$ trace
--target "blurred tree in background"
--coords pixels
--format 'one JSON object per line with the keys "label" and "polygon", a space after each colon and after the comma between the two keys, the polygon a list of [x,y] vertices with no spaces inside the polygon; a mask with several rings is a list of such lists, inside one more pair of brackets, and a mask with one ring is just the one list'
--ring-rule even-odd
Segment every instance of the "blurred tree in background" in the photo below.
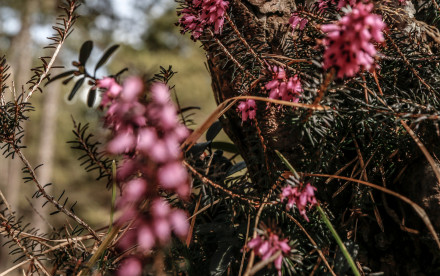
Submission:
{"label": "blurred tree in background", "polygon": [[[203,53],[188,38],[182,37],[174,24],[178,20],[175,12],[176,4],[172,1],[125,1],[121,4],[117,1],[105,0],[96,1],[88,0],[81,5],[78,12],[80,16],[75,25],[75,29],[66,43],[57,64],[69,69],[81,45],[85,40],[92,39],[97,46],[92,54],[91,60],[96,61],[104,50],[116,42],[122,45],[116,54],[117,58],[106,68],[100,70],[99,75],[128,66],[133,74],[144,72],[156,73],[160,66],[167,67],[170,63],[177,73],[172,82],[179,83],[176,92],[183,107],[190,104],[209,110],[215,107],[212,93],[208,93],[210,86],[209,75],[203,63],[204,59]],[[55,83],[45,87],[45,93],[38,97],[34,97],[32,102],[36,109],[26,127],[26,151],[32,162],[45,164],[37,171],[43,183],[53,183],[54,192],[58,194],[65,189],[71,199],[78,202],[76,212],[97,227],[107,224],[109,219],[111,191],[102,190],[103,184],[92,185],[96,176],[86,172],[79,167],[80,161],[75,159],[80,156],[65,143],[73,139],[71,115],[79,122],[90,123],[92,127],[100,124],[95,108],[86,108],[85,96],[79,97],[80,101],[67,102],[67,95],[71,88]],[[44,55],[43,47],[49,43],[45,38],[51,35],[55,16],[60,12],[57,8],[60,2],[56,0],[0,0],[0,55],[6,55],[12,70],[14,80],[15,84],[25,84],[31,75],[32,62],[38,62],[38,57]],[[65,222],[61,216],[49,216],[48,208],[41,209],[42,200],[30,200],[35,190],[33,186],[23,183],[21,171],[22,165],[15,159],[2,159],[0,161],[0,189],[5,193],[16,213],[27,218],[35,217],[34,221],[27,221],[43,231],[49,227],[57,227]],[[11,265],[7,247],[1,247],[0,252],[0,272]],[[198,112],[193,118],[196,123],[200,122],[209,114]],[[63,70],[55,69],[54,75]],[[135,11],[134,15],[125,13]],[[80,204],[85,198],[87,203]],[[0,236],[0,243],[5,242]]]}

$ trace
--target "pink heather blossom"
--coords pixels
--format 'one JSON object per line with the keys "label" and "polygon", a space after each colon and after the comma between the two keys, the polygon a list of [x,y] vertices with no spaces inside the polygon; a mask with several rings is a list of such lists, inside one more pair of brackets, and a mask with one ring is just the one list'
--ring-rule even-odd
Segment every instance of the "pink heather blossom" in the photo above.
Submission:
{"label": "pink heather blossom", "polygon": [[131,77],[126,80],[125,81],[123,85],[123,90],[122,97],[125,102],[131,102],[136,100],[142,92],[144,87],[143,82],[140,78],[135,77]]}
{"label": "pink heather blossom", "polygon": [[143,255],[147,251],[152,250],[155,246],[159,246],[167,244],[171,237],[172,232],[179,238],[185,238],[189,229],[189,224],[187,220],[187,214],[181,210],[172,209],[168,203],[163,199],[158,197],[153,199],[148,213],[137,215],[133,207],[128,207],[119,221],[119,223],[123,223],[133,219],[136,219],[131,228],[121,239],[118,245],[121,249],[126,250],[134,245],[138,244],[141,250],[139,255]]}
{"label": "pink heather blossom", "polygon": [[290,19],[289,20],[289,24],[291,25],[292,31],[295,31],[296,27],[299,26],[299,29],[302,30],[303,30],[308,22],[308,19],[306,18],[301,18],[297,13],[293,13]]}
{"label": "pink heather blossom", "polygon": [[133,257],[129,257],[131,258],[126,259],[122,262],[117,274],[117,275],[126,276],[136,276],[141,275],[142,271],[142,265],[139,259]]}
{"label": "pink heather blossom", "polygon": [[350,77],[355,75],[362,68],[368,70],[372,67],[374,60],[373,58],[377,51],[371,41],[384,42],[382,31],[386,26],[379,15],[370,13],[373,7],[372,3],[366,5],[359,3],[354,7],[352,12],[341,18],[339,22],[334,24],[323,25],[321,28],[327,35],[323,42],[326,47],[324,54],[324,69],[334,67],[338,70],[337,77],[342,78],[345,76]]}
{"label": "pink heather blossom", "polygon": [[[122,194],[117,203],[117,208],[123,212],[117,223],[121,225],[133,220],[132,228],[119,240],[118,247],[125,250],[138,244],[139,251],[134,252],[138,258],[130,258],[123,262],[118,272],[119,275],[141,275],[142,267],[140,261],[147,252],[157,246],[165,246],[171,238],[172,233],[181,238],[185,237],[189,228],[186,213],[180,210],[174,210],[161,196],[162,192],[175,193],[182,198],[187,198],[190,193],[189,176],[181,161],[180,143],[190,134],[186,127],[179,122],[176,108],[170,99],[169,88],[164,84],[153,84],[151,88],[152,97],[142,97],[144,90],[144,82],[139,78],[128,78],[121,87],[114,79],[105,78],[96,82],[99,88],[105,89],[101,106],[105,113],[105,126],[112,131],[112,137],[107,145],[107,149],[110,153],[122,155],[122,161],[117,171],[117,180],[122,188]],[[151,202],[149,210],[140,206],[147,200]]]}
{"label": "pink heather blossom", "polygon": [[156,240],[155,242],[155,237],[154,233],[149,225],[144,225],[138,228],[137,234],[138,238],[138,243],[142,250],[148,251],[149,250],[154,247]]}
{"label": "pink heather blossom", "polygon": [[126,200],[133,202],[135,202],[142,199],[142,197],[146,195],[145,194],[147,190],[147,183],[144,179],[140,178],[137,178],[132,180],[127,183],[124,190],[125,194],[124,195]]}
{"label": "pink heather blossom", "polygon": [[150,127],[147,127],[140,129],[138,133],[136,145],[137,150],[139,150],[146,154],[148,154],[150,151],[155,145],[158,139],[158,136],[155,128]]}
{"label": "pink heather blossom", "polygon": [[100,88],[104,88],[108,90],[107,93],[107,94],[113,98],[117,97],[122,90],[122,88],[115,80],[115,79],[108,77],[106,77],[98,81],[98,85]]}
{"label": "pink heather blossom", "polygon": [[338,8],[347,7],[345,6],[350,5],[352,7],[354,7],[355,6],[357,2],[360,2],[357,0],[342,0],[336,1],[338,0],[332,0],[333,3],[338,2],[337,8],[338,6]]}
{"label": "pink heather blossom", "polygon": [[135,142],[135,136],[127,131],[125,131],[115,137],[108,143],[107,148],[109,152],[114,154],[125,153],[130,151],[134,148]]}
{"label": "pink heather blossom", "polygon": [[275,267],[278,271],[278,275],[281,275],[281,271],[282,261],[284,256],[290,253],[291,248],[288,244],[288,240],[286,239],[280,240],[279,236],[269,231],[268,236],[262,235],[256,237],[251,240],[247,243],[248,248],[253,249],[256,255],[260,257],[262,260],[266,260],[276,253],[281,250],[282,253],[275,259],[274,263]]}
{"label": "pink heather blossom", "polygon": [[173,190],[177,189],[180,185],[185,185],[187,181],[187,172],[184,167],[182,167],[181,163],[175,162],[171,163],[169,163],[159,168],[158,175],[160,185],[164,188],[169,190]]}
{"label": "pink heather blossom", "polygon": [[247,121],[248,118],[252,120],[253,119],[255,118],[256,114],[256,105],[255,101],[250,99],[251,100],[241,101],[238,106],[238,112],[239,110],[242,114],[242,120],[243,122]]}
{"label": "pink heather blossom", "polygon": [[187,216],[185,212],[181,210],[176,210],[169,215],[170,221],[174,232],[177,236],[182,238],[186,236],[188,232],[189,228],[189,225],[187,221]]}
{"label": "pink heather blossom", "polygon": [[292,77],[288,77],[285,71],[282,67],[273,66],[271,69],[272,73],[272,80],[267,83],[265,87],[269,92],[269,98],[281,100],[294,102],[298,102],[300,94],[303,92],[301,83],[297,74]]}
{"label": "pink heather blossom", "polygon": [[156,83],[152,85],[151,90],[153,100],[157,103],[162,104],[167,104],[170,100],[170,93],[168,88],[165,84],[161,83]]}
{"label": "pink heather blossom", "polygon": [[287,198],[288,201],[286,205],[286,210],[291,209],[295,206],[306,221],[310,221],[309,220],[306,213],[306,207],[308,203],[311,207],[317,204],[317,202],[314,193],[317,189],[308,183],[304,186],[302,183],[296,187],[288,186],[282,189],[281,200],[282,201]]}
{"label": "pink heather blossom", "polygon": [[195,42],[201,36],[205,28],[210,27],[214,27],[214,34],[219,34],[222,32],[224,21],[224,16],[227,9],[229,5],[229,1],[219,0],[187,0],[187,7],[180,11],[177,15],[182,15],[178,24],[182,27],[181,33],[191,32],[191,37]]}

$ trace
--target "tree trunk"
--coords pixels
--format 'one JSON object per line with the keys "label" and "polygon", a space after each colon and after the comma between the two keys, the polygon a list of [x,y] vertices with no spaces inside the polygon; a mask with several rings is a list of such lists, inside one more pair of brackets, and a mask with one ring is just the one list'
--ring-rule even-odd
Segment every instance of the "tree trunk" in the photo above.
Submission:
{"label": "tree trunk", "polygon": [[[297,134],[282,123],[283,114],[277,107],[273,106],[265,110],[265,104],[258,104],[257,124],[252,127],[244,127],[238,114],[235,110],[231,110],[221,119],[225,132],[237,146],[248,166],[248,170],[253,181],[264,189],[269,188],[274,179],[273,174],[280,163],[278,158],[275,154],[275,150],[279,150],[291,160],[294,160],[299,148],[293,145]],[[295,1],[281,0],[266,1],[258,0],[251,0],[247,1],[231,1],[231,18],[244,39],[260,53],[285,55],[280,46],[289,29],[287,22],[295,8]],[[203,44],[208,54],[208,64],[212,79],[212,86],[216,101],[219,103],[229,98],[246,94],[253,95],[260,94],[262,84],[258,83],[252,91],[241,91],[242,83],[256,81],[256,79],[236,72],[237,67],[242,66],[247,70],[254,72],[267,70],[260,64],[236,65],[242,61],[254,59],[249,49],[244,48],[240,54],[234,54],[236,44],[228,43],[232,36],[236,36],[229,23],[225,19],[225,29],[219,40],[236,59],[237,63],[230,61],[225,62],[227,54],[220,46],[207,43]],[[256,160],[264,158],[264,162],[254,162]]]}
{"label": "tree trunk", "polygon": [[[30,78],[33,59],[32,52],[32,40],[30,32],[30,29],[32,25],[32,16],[38,9],[38,1],[25,1],[25,7],[21,16],[21,30],[13,39],[11,43],[12,44],[9,62],[18,95],[23,89],[26,89],[26,83]],[[20,194],[22,182],[22,162],[17,158],[12,159],[3,159],[3,162],[8,164],[6,166],[3,164],[3,168],[7,167],[4,174],[2,173],[0,181],[0,186],[5,193],[6,198],[11,206],[13,211],[18,211],[20,198]],[[0,247],[0,271],[2,271],[6,268],[12,264],[6,260],[11,260],[8,257],[8,247]],[[0,236],[0,243],[4,243],[3,239]],[[25,128],[25,123],[23,122],[21,127]]]}
{"label": "tree trunk", "polygon": [[[247,42],[260,56],[269,55],[292,56],[284,45],[287,37],[291,31],[288,23],[292,13],[296,10],[295,1],[283,0],[239,0],[230,2],[230,16],[233,24],[226,17],[223,33],[215,37],[208,31],[204,33],[205,37],[201,40],[207,53],[207,60],[212,80],[213,93],[218,104],[229,98],[242,95],[266,96],[263,87],[271,77],[264,62],[260,62],[243,40]],[[359,185],[355,185],[351,194],[345,190],[346,196],[332,197],[334,191],[318,191],[323,204],[328,203],[335,213],[335,222],[341,235],[360,244],[364,243],[365,257],[361,260],[362,264],[370,263],[373,269],[385,271],[385,275],[405,274],[418,269],[425,271],[423,267],[414,268],[416,263],[424,261],[421,252],[414,253],[410,248],[403,254],[401,247],[395,249],[386,247],[377,242],[373,245],[370,241],[384,239],[384,244],[405,244],[412,239],[411,247],[421,251],[430,246],[405,232],[386,215],[384,209],[377,211],[381,195],[386,206],[385,196],[381,194],[375,194],[376,201],[370,189],[361,190]],[[312,148],[300,129],[295,129],[285,120],[287,115],[282,108],[264,103],[257,103],[258,109],[255,121],[243,123],[236,110],[230,110],[220,119],[227,134],[237,147],[247,166],[254,187],[258,192],[256,196],[263,196],[273,187],[277,175],[286,168],[275,154],[275,150],[279,151],[297,168],[305,158],[319,160],[321,152],[305,151]],[[422,206],[426,198],[436,198],[429,203],[438,205],[439,191],[439,183],[431,182],[427,194],[419,195],[414,200]],[[377,225],[355,216],[356,202],[372,204],[369,216],[376,219]],[[338,159],[339,164],[346,164],[358,155],[355,150],[349,150],[333,158]],[[395,162],[399,166],[403,163],[410,164],[421,152],[405,156],[405,161],[387,159],[388,164]],[[368,175],[376,175],[375,179],[371,178],[367,179],[365,171],[365,180],[375,183],[382,183],[378,173],[379,167],[369,168]],[[430,219],[437,225],[440,220],[436,207],[426,206]],[[308,51],[317,45],[313,38],[302,37],[302,41],[309,39],[310,45],[304,47]],[[408,183],[405,178],[401,186],[408,185],[419,191],[417,182]],[[322,84],[330,73],[325,73],[315,78]],[[315,85],[311,93],[313,102],[316,98],[319,86]],[[301,53],[312,60],[320,57],[316,54]],[[359,220],[359,236],[357,240],[350,235],[357,232]],[[383,269],[390,257],[393,263],[388,268]],[[346,213],[352,212],[348,222],[343,220]],[[415,257],[415,261],[410,264],[403,259]],[[381,217],[386,219],[385,224],[386,232],[384,233]],[[356,130],[346,132],[355,135]],[[340,167],[328,173],[333,173],[343,166]],[[391,187],[399,192],[399,187]],[[311,171],[318,168],[306,168]],[[355,148],[355,140],[351,148]],[[371,90],[378,89],[375,85]],[[431,236],[424,230],[426,236]],[[306,81],[315,81],[311,78]],[[415,195],[408,194],[410,198]],[[365,211],[359,208],[361,213]],[[424,165],[423,170],[428,168]]]}

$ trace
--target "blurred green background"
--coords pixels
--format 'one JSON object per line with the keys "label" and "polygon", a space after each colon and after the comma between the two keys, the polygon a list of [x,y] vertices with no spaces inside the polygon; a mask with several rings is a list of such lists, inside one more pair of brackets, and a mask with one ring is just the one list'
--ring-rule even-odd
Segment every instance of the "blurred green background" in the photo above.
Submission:
{"label": "blurred green background", "polygon": [[[209,75],[204,63],[204,53],[199,44],[191,41],[188,35],[182,36],[175,24],[178,20],[176,13],[176,4],[170,0],[152,1],[85,0],[77,12],[80,16],[74,26],[75,30],[68,39],[56,64],[66,68],[54,70],[52,75],[72,68],[71,61],[76,60],[79,49],[84,41],[93,40],[95,46],[88,64],[92,69],[105,49],[114,44],[122,45],[105,68],[99,70],[98,76],[115,73],[126,66],[130,69],[124,76],[147,73],[152,74],[159,72],[159,65],[167,68],[170,64],[177,73],[172,81],[182,107],[191,106],[198,106],[202,108],[192,117],[196,123],[201,123],[214,109],[216,105],[211,91]],[[105,144],[105,137],[99,129],[100,123],[98,110],[87,107],[85,101],[86,88],[70,102],[66,98],[74,84],[63,86],[58,81],[45,87],[42,94],[38,93],[34,95],[31,101],[36,108],[26,125],[26,136],[24,142],[27,147],[24,151],[33,166],[45,163],[37,172],[42,183],[53,183],[49,192],[56,197],[65,189],[70,202],[78,201],[74,211],[94,228],[106,226],[109,221],[111,191],[105,189],[106,181],[96,181],[97,173],[86,173],[77,159],[81,154],[71,149],[66,142],[74,139],[72,117],[78,122],[89,123],[96,139]],[[61,2],[54,0],[0,0],[0,55],[6,55],[17,90],[26,89],[30,86],[25,84],[31,76],[30,68],[41,65],[37,57],[50,55],[53,51],[41,49],[50,42],[46,38],[53,33],[51,27],[60,11],[56,8]],[[23,183],[20,163],[0,158],[0,189],[6,196],[18,216],[24,216],[23,220],[42,230],[46,230],[53,225],[56,229],[66,223],[66,217],[61,214],[48,216],[53,210],[49,205],[40,211],[41,202],[31,199],[36,189],[32,183]],[[11,265],[11,258],[6,247],[0,251],[0,272]],[[222,135],[217,140],[225,140],[226,136]],[[0,238],[0,242],[5,242],[5,238]]]}

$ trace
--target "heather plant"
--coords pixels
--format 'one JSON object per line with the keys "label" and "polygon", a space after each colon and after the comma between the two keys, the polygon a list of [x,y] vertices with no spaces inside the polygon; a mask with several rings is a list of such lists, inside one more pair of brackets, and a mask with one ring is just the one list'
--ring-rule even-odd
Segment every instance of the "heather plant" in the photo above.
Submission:
{"label": "heather plant", "polygon": [[[20,93],[8,80],[8,67],[5,56],[0,59],[1,108],[0,113],[0,139],[4,157],[21,159],[25,181],[36,185],[35,197],[42,197],[70,222],[64,228],[42,233],[28,227],[16,215],[1,192],[0,228],[18,262],[5,273],[25,267],[29,274],[60,275],[116,274],[121,275],[305,275],[435,275],[439,273],[440,171],[438,157],[439,121],[439,1],[329,1],[265,1],[180,0],[177,12],[180,18],[176,24],[182,34],[189,33],[192,40],[200,42],[205,53],[217,106],[204,123],[191,130],[191,107],[181,106],[170,82],[175,73],[170,65],[153,75],[135,76],[128,67],[100,79],[96,73],[119,48],[112,45],[99,59],[92,74],[85,69],[93,47],[93,41],[83,42],[73,69],[52,77],[51,69],[76,20],[77,1],[67,0],[49,48],[55,48],[51,56],[42,58],[42,66],[33,69],[35,74]],[[34,171],[39,167],[30,163],[23,152],[23,124],[33,110],[31,102],[35,92],[62,79],[65,85],[76,80],[67,99],[72,100],[82,87],[88,86],[87,104],[100,115],[106,141],[96,141],[93,129],[74,120],[74,149],[82,153],[80,160],[87,171],[99,173],[113,193],[110,223],[106,228],[94,229],[75,213],[64,192],[59,196],[48,194],[46,183],[41,183]],[[226,132],[232,142],[217,141],[220,131]]]}

